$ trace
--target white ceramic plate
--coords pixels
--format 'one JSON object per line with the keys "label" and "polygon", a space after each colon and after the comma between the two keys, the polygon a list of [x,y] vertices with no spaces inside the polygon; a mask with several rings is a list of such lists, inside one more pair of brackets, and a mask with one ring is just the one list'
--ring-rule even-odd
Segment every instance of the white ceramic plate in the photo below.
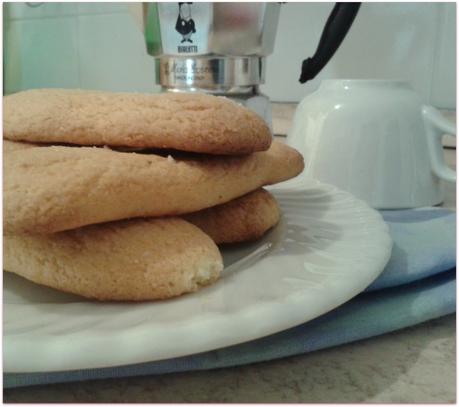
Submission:
{"label": "white ceramic plate", "polygon": [[348,300],[366,288],[381,272],[389,259],[392,245],[387,228],[379,214],[349,194],[329,186],[313,182],[306,186],[292,183],[272,188],[283,210],[283,217],[279,225],[258,242],[224,249],[225,268],[222,277],[217,283],[196,293],[161,302],[139,303],[95,303],[36,285],[9,273],[4,275],[4,372],[52,371],[106,367],[152,361],[192,354],[232,345],[271,334],[301,324],[329,311]]}

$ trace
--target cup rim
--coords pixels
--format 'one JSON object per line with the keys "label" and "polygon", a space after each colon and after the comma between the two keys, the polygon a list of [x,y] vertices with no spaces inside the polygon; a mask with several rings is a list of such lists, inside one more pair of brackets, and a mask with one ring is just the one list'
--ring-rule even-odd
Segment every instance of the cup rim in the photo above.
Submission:
{"label": "cup rim", "polygon": [[347,90],[352,88],[361,87],[375,86],[389,88],[407,88],[411,89],[411,85],[409,81],[404,79],[324,79],[320,84],[319,88],[324,89],[342,89]]}

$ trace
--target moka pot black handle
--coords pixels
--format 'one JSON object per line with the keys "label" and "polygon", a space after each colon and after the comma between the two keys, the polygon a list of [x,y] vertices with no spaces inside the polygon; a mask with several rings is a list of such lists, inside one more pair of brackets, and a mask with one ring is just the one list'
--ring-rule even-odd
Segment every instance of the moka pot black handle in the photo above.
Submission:
{"label": "moka pot black handle", "polygon": [[299,81],[304,83],[314,78],[323,68],[327,64],[341,44],[352,24],[360,7],[361,3],[349,3],[336,3],[327,21],[323,31],[315,54],[310,58],[305,59],[302,63],[301,74]]}

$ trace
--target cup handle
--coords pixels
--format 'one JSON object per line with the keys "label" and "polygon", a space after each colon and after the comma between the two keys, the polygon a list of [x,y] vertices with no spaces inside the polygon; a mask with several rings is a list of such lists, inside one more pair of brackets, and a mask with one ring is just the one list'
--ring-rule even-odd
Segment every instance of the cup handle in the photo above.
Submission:
{"label": "cup handle", "polygon": [[456,137],[456,128],[454,124],[446,119],[444,117],[438,110],[431,106],[423,105],[422,112],[427,131],[427,138],[428,146],[432,162],[432,169],[435,175],[444,180],[450,182],[456,182],[456,172],[447,166],[444,156],[443,147],[441,142],[443,134],[448,134]]}

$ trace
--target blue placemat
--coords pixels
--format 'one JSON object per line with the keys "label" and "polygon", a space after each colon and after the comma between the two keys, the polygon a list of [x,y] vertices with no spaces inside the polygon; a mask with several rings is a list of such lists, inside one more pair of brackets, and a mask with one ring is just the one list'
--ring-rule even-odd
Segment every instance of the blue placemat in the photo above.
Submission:
{"label": "blue placemat", "polygon": [[392,257],[383,273],[366,291],[340,307],[314,320],[291,329],[250,342],[213,351],[169,360],[109,368],[47,373],[4,374],[4,388],[12,387],[74,381],[212,369],[265,361],[321,349],[389,332],[455,312],[456,294],[455,259],[456,249],[456,217],[454,212],[437,208],[381,212],[389,226],[394,243]]}

